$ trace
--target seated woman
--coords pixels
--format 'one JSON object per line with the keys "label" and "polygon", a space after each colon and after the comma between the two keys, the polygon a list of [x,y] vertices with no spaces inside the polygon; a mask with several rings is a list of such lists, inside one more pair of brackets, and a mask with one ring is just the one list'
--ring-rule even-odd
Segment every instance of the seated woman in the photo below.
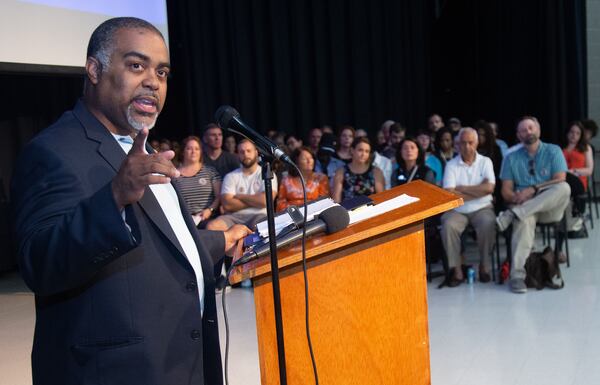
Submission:
{"label": "seated woman", "polygon": [[[570,123],[567,135],[567,143],[563,150],[563,154],[567,163],[568,171],[566,180],[569,184],[571,188],[571,201],[566,211],[567,230],[569,233],[569,237],[578,238],[587,236],[583,228],[583,220],[582,215],[585,210],[585,201],[579,198],[587,191],[588,185],[588,177],[592,175],[594,164],[592,147],[587,143],[584,126],[578,120]],[[561,239],[558,243],[562,244]]]}
{"label": "seated woman", "polygon": [[181,163],[178,168],[181,174],[180,178],[174,179],[189,210],[192,215],[195,224],[199,227],[203,227],[207,221],[213,214],[218,212],[220,201],[221,177],[215,168],[203,164],[201,140],[195,136],[189,136],[182,141]]}
{"label": "seated woman", "polygon": [[456,156],[456,153],[454,149],[454,141],[453,134],[451,130],[447,128],[442,128],[436,132],[435,143],[435,155],[440,161],[442,165],[442,169],[444,169],[447,162]]}
{"label": "seated woman", "polygon": [[584,134],[584,130],[583,125],[578,121],[570,123],[570,128],[567,134],[567,144],[563,149],[563,153],[566,160],[569,172],[578,177],[581,181],[584,187],[585,191],[587,191],[588,185],[587,177],[592,175],[594,164],[592,149],[588,143]]}
{"label": "seated woman", "polygon": [[435,176],[435,184],[441,186],[443,178],[443,167],[441,162],[433,153],[431,142],[431,137],[429,132],[425,130],[421,130],[418,134],[416,139],[421,148],[425,154],[425,164],[434,172]]}
{"label": "seated woman", "polygon": [[[294,151],[291,156],[292,161],[297,165],[305,181],[306,187],[307,201],[315,200],[322,197],[330,196],[329,181],[326,175],[314,171],[315,161],[312,153],[307,147],[303,146]],[[303,195],[303,191],[300,177],[296,168],[290,167],[288,170],[288,175],[284,176],[280,184],[277,196],[277,203],[276,210],[281,211],[292,205],[302,206],[304,204]]]}
{"label": "seated woman", "polygon": [[346,163],[350,163],[352,160],[351,147],[355,138],[355,129],[351,126],[342,126],[339,131],[338,138],[338,147],[335,156]]}
{"label": "seated woman", "polygon": [[351,146],[351,162],[343,167],[337,170],[334,176],[333,191],[333,200],[338,203],[343,200],[362,195],[366,196],[384,191],[385,186],[384,175],[380,169],[372,165],[373,159],[373,153],[371,149],[370,141],[365,137],[355,139]]}
{"label": "seated woman", "polygon": [[392,174],[391,184],[395,187],[415,180],[423,180],[435,185],[435,177],[434,173],[429,167],[425,165],[425,156],[424,152],[420,147],[416,140],[412,138],[405,138],[400,142],[396,156],[397,165]]}

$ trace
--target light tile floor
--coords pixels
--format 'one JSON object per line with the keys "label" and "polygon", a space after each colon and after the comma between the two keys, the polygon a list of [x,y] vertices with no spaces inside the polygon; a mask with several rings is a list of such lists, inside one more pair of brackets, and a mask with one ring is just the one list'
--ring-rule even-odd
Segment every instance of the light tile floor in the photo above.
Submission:
{"label": "light tile floor", "polygon": [[[572,268],[562,267],[566,285],[563,290],[530,291],[524,295],[511,294],[506,285],[476,283],[455,288],[436,289],[441,277],[429,285],[429,307],[432,385],[492,385],[496,384],[533,385],[600,385],[600,252],[600,229],[596,227],[587,239],[570,240]],[[31,384],[29,356],[34,323],[33,297],[16,273],[0,275],[0,385],[20,385]],[[230,385],[249,385],[260,384],[252,289],[232,289],[227,295],[231,333],[231,344],[229,369]],[[221,317],[221,340],[224,349],[224,329]]]}

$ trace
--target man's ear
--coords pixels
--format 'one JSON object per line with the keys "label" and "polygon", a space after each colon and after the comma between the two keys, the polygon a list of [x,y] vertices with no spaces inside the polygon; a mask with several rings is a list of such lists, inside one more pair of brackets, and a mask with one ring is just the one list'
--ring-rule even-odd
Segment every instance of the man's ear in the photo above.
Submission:
{"label": "man's ear", "polygon": [[96,86],[100,78],[102,70],[102,64],[94,57],[87,57],[85,69],[86,71],[86,75],[91,83]]}

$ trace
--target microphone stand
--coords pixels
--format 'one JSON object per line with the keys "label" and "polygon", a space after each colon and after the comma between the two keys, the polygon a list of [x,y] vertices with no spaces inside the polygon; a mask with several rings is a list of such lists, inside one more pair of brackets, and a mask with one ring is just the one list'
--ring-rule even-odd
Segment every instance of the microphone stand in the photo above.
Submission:
{"label": "microphone stand", "polygon": [[265,189],[266,204],[270,254],[271,270],[273,293],[275,321],[278,353],[279,369],[280,385],[287,385],[286,365],[284,343],[283,322],[282,317],[279,278],[279,273],[277,251],[275,225],[274,217],[275,213],[272,195],[272,183],[273,175],[271,162],[274,158],[269,155],[261,152],[259,163],[261,167],[262,178],[264,183]]}

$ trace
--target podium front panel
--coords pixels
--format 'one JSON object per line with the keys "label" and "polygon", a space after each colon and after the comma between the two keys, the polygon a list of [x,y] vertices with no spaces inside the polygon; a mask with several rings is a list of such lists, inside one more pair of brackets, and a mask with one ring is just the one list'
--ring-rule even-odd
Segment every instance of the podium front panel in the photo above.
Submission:
{"label": "podium front panel", "polygon": [[[344,247],[329,251],[307,261],[310,302],[310,324],[313,347],[321,384],[339,385],[430,384],[426,272],[423,222],[419,221]],[[314,383],[305,329],[304,280],[300,263],[282,269],[280,279],[288,381],[289,385],[302,385]],[[279,384],[278,366],[272,290],[270,276],[255,278],[255,300],[262,384]]]}

